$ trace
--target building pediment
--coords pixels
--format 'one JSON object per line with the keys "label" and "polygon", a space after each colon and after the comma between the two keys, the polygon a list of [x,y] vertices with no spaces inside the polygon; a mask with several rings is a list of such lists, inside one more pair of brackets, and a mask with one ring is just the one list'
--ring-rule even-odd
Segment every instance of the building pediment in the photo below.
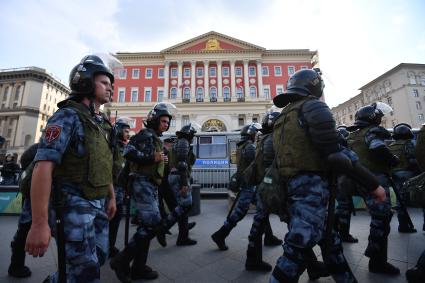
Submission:
{"label": "building pediment", "polygon": [[237,52],[250,51],[261,52],[265,50],[265,48],[222,34],[212,31],[197,37],[191,39],[170,47],[161,51],[161,53],[198,53],[221,52],[230,52],[228,51]]}

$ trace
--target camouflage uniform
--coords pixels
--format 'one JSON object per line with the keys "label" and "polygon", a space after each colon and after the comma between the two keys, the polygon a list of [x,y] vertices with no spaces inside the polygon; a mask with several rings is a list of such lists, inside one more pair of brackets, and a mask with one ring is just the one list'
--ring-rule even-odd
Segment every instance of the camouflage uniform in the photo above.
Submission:
{"label": "camouflage uniform", "polygon": [[[63,227],[64,225],[67,282],[100,282],[100,267],[106,260],[108,252],[108,218],[105,209],[106,196],[95,199],[89,199],[84,195],[81,184],[67,181],[66,179],[61,182],[61,190],[64,196]],[[88,155],[85,140],[85,129],[77,111],[72,107],[62,107],[48,121],[45,133],[40,142],[35,161],[51,161],[56,164],[55,171],[69,157],[68,153],[81,158]],[[100,127],[111,128],[103,116],[96,116],[92,121]],[[55,273],[50,278],[51,282],[57,282],[59,274]],[[89,109],[80,103],[80,107],[84,107],[88,116]],[[103,135],[98,139],[104,139]]]}

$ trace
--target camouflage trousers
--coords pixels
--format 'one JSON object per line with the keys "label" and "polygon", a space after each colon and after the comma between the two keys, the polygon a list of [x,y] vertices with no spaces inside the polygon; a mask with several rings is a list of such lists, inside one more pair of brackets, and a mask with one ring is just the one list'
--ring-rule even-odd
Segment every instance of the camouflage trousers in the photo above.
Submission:
{"label": "camouflage trousers", "polygon": [[229,229],[231,229],[235,227],[239,221],[243,219],[247,213],[249,209],[250,204],[254,202],[255,200],[255,187],[249,186],[242,186],[241,189],[239,197],[238,201],[233,210],[229,216],[224,223],[224,226]]}
{"label": "camouflage trousers", "polygon": [[328,183],[318,175],[308,174],[302,174],[288,180],[288,190],[290,221],[288,225],[288,232],[285,236],[283,248],[284,252],[277,262],[269,282],[273,283],[278,282],[298,282],[300,276],[306,268],[308,262],[311,258],[311,250],[317,243],[322,250],[324,261],[329,271],[336,282],[354,282],[355,279],[350,270],[346,260],[343,254],[342,245],[337,233],[333,231],[331,236],[329,248],[325,244],[325,232],[327,212],[327,207],[329,196]]}
{"label": "camouflage trousers", "polygon": [[[347,230],[350,227],[351,215],[353,208],[354,210],[352,197],[356,189],[357,184],[353,180],[346,176],[340,176],[338,179],[338,190],[336,196],[337,204],[335,214],[337,221],[339,227],[338,228],[342,229],[342,227],[346,227]],[[350,232],[348,231],[339,231],[342,232]]]}
{"label": "camouflage trousers", "polygon": [[135,175],[132,187],[133,189],[133,196],[137,217],[141,223],[138,227],[136,232],[133,238],[130,242],[130,247],[133,243],[131,242],[136,240],[134,239],[151,239],[154,237],[154,233],[153,229],[161,223],[161,217],[159,209],[158,200],[158,189],[157,185],[152,182],[148,177],[141,175]]}
{"label": "camouflage trousers", "polygon": [[179,175],[171,174],[168,177],[169,186],[175,197],[177,201],[177,205],[171,213],[170,212],[165,220],[165,225],[169,228],[175,224],[179,220],[188,213],[192,206],[192,194],[190,185],[187,193],[181,192],[180,177]]}
{"label": "camouflage trousers", "polygon": [[[403,186],[403,183],[409,179],[415,176],[414,172],[406,170],[399,170],[401,171],[397,171],[392,174],[392,178],[396,187],[394,190],[398,190],[399,195],[401,198],[404,205],[406,206],[409,200],[409,192],[406,191]],[[399,200],[397,200],[397,216],[399,223],[400,226],[408,227],[407,220],[407,216],[400,206]]]}
{"label": "camouflage trousers", "polygon": [[[64,206],[63,219],[65,240],[66,268],[67,283],[90,282],[100,282],[100,267],[105,263],[108,253],[108,218],[105,209],[105,199],[95,200],[88,200],[78,195],[66,194],[64,197]],[[56,273],[50,276],[52,282],[58,282],[58,274]]]}
{"label": "camouflage trousers", "polygon": [[24,224],[32,222],[31,202],[30,198],[23,198],[23,202],[22,209],[19,219],[19,224]]}
{"label": "camouflage trousers", "polygon": [[265,224],[268,219],[269,216],[267,212],[265,212],[261,198],[258,192],[255,193],[256,201],[256,210],[255,214],[253,218],[253,222],[251,228],[250,233],[248,237],[249,242],[248,243],[248,247],[254,248],[256,243],[258,243],[258,239],[262,237],[262,235],[264,232]]}

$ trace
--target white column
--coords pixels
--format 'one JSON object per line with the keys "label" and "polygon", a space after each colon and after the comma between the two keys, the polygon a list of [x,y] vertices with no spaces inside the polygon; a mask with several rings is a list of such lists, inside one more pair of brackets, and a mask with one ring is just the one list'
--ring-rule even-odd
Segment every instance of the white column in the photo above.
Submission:
{"label": "white column", "polygon": [[244,61],[243,59],[244,78],[244,88],[245,100],[249,100],[250,99],[249,92],[249,83],[248,68],[248,64],[249,60],[245,59]]}
{"label": "white column", "polygon": [[169,71],[170,63],[169,61],[165,61],[164,78],[164,95],[163,99],[167,101],[170,97],[169,88]]}
{"label": "white column", "polygon": [[223,98],[222,91],[222,61],[217,61],[217,86],[218,90],[217,94],[218,96],[217,101],[222,101],[222,96]]}
{"label": "white column", "polygon": [[230,64],[231,80],[231,96],[233,101],[237,101],[236,94],[236,86],[235,69],[235,60],[230,60]]}
{"label": "white column", "polygon": [[182,61],[178,61],[178,81],[177,85],[178,89],[177,94],[177,100],[180,101],[181,101],[182,97],[182,83],[183,85],[182,76],[182,69],[183,63]]}
{"label": "white column", "polygon": [[209,61],[205,60],[207,61],[204,61],[204,99],[205,103],[207,100],[209,103]]}
{"label": "white column", "polygon": [[191,61],[191,101],[195,101],[196,97],[196,61]]}
{"label": "white column", "polygon": [[261,60],[257,60],[257,77],[258,83],[257,96],[260,100],[264,100],[263,84],[262,77],[262,64]]}

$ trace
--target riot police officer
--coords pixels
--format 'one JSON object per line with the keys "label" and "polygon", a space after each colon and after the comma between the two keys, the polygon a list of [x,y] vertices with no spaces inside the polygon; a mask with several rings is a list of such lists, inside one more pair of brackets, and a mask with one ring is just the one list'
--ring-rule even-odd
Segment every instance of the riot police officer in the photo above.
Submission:
{"label": "riot police officer", "polygon": [[360,108],[356,113],[354,126],[350,127],[351,131],[348,141],[350,148],[358,154],[361,163],[378,177],[380,183],[385,189],[387,197],[385,202],[377,204],[370,196],[365,196],[365,202],[371,215],[371,220],[369,240],[365,255],[369,257],[369,271],[376,273],[393,274],[399,274],[399,269],[387,262],[388,238],[390,231],[390,222],[392,217],[390,193],[389,192],[391,167],[397,165],[399,161],[398,157],[391,153],[384,141],[391,138],[391,134],[380,125],[383,115],[392,111],[390,106],[380,102],[377,102]]}
{"label": "riot police officer", "polygon": [[[324,260],[330,273],[336,282],[356,282],[342,251],[342,245],[337,233],[332,232],[324,238],[325,222],[327,212],[326,207],[329,197],[329,186],[327,178],[328,173],[337,169],[361,181],[375,196],[381,202],[385,197],[385,193],[375,177],[359,163],[355,154],[340,145],[334,119],[330,110],[326,104],[319,99],[323,94],[324,83],[319,73],[315,70],[305,69],[296,72],[287,82],[287,90],[273,99],[274,104],[278,107],[285,107],[275,123],[273,135],[273,143],[276,154],[276,161],[280,176],[286,185],[289,216],[288,230],[283,247],[284,253],[278,260],[271,277],[270,282],[297,282],[300,276],[305,269],[308,261],[309,251],[318,243],[322,249]],[[325,238],[328,242],[325,247]]]}
{"label": "riot police officer", "polygon": [[[35,158],[35,164],[31,184],[32,224],[26,242],[26,251],[33,256],[42,256],[47,250],[51,234],[48,222],[48,204],[53,182],[54,195],[61,194],[61,199],[55,201],[63,203],[63,209],[55,212],[63,214],[63,227],[64,243],[59,241],[57,245],[64,246],[66,256],[58,261],[65,260],[66,266],[66,281],[71,282],[100,282],[100,266],[107,260],[108,248],[108,220],[114,216],[116,209],[114,192],[112,182],[112,153],[110,145],[110,132],[112,127],[108,119],[100,110],[101,105],[110,101],[113,93],[114,76],[111,69],[119,63],[115,58],[111,57],[102,60],[98,55],[85,56],[70,72],[70,87],[72,92],[69,98],[57,104],[59,108],[48,121]],[[57,282],[63,273],[61,271],[49,277],[45,282]],[[55,235],[60,236],[62,231],[57,230]],[[108,196],[110,202],[105,202]]]}
{"label": "riot police officer", "polygon": [[[25,243],[31,224],[32,219],[31,214],[31,202],[29,198],[30,188],[30,182],[33,166],[30,166],[36,154],[38,146],[38,143],[31,145],[22,155],[20,162],[21,163],[22,171],[20,178],[20,189],[22,196],[22,210],[18,222],[18,228],[11,243],[11,262],[8,269],[9,276],[18,278],[22,278],[31,276],[31,271],[25,264]],[[26,182],[21,181],[26,179]]]}
{"label": "riot police officer", "polygon": [[[392,178],[396,187],[394,189],[398,191],[398,192],[405,206],[409,198],[408,197],[408,192],[404,191],[403,186],[404,182],[418,174],[419,168],[415,156],[415,145],[413,140],[414,136],[411,130],[411,126],[402,122],[401,124],[394,126],[392,136],[395,141],[390,144],[389,148],[394,155],[398,156],[400,163],[393,167],[391,173]],[[413,233],[417,231],[414,228],[409,226],[408,217],[403,209],[400,208],[399,200],[397,200],[398,204],[397,217],[399,222],[398,231],[402,233]]]}
{"label": "riot police officer", "polygon": [[[158,204],[158,188],[163,178],[165,164],[169,159],[164,155],[162,142],[159,137],[169,129],[173,109],[175,105],[164,103],[158,103],[150,111],[145,122],[145,128],[141,130],[134,136],[130,140],[124,151],[124,156],[130,163],[130,174],[133,197],[140,222],[136,232],[126,248],[115,256],[110,262],[111,267],[115,272],[118,278],[122,282],[129,282],[133,279],[154,279],[158,277],[158,273],[150,268],[146,263],[151,239],[156,236],[162,246],[166,246],[165,235],[162,227],[160,214]],[[129,275],[129,264],[133,261]]]}
{"label": "riot police officer", "polygon": [[177,205],[168,215],[164,223],[164,229],[168,231],[178,220],[179,232],[176,244],[178,246],[194,245],[198,242],[188,237],[189,230],[188,213],[192,206],[192,197],[190,183],[191,168],[195,162],[196,158],[191,145],[195,134],[200,128],[197,124],[191,123],[183,126],[180,130],[176,132],[177,140],[173,145],[170,152],[169,161],[170,173],[168,177],[168,181],[170,188],[174,195],[177,201]]}
{"label": "riot police officer", "polygon": [[5,159],[5,161],[2,168],[1,169],[1,175],[3,179],[1,183],[3,185],[15,185],[17,180],[16,175],[20,172],[20,168],[18,164],[15,162],[14,157],[12,154],[8,154]]}
{"label": "riot police officer", "polygon": [[113,180],[116,203],[117,211],[114,216],[109,222],[109,257],[114,257],[119,251],[115,246],[119,226],[122,216],[124,200],[124,188],[122,188],[118,181],[119,175],[124,166],[125,162],[124,155],[123,157],[125,147],[128,142],[130,134],[130,127],[128,123],[123,119],[118,119],[114,125],[114,130],[112,134],[116,136],[114,145],[113,160]]}

